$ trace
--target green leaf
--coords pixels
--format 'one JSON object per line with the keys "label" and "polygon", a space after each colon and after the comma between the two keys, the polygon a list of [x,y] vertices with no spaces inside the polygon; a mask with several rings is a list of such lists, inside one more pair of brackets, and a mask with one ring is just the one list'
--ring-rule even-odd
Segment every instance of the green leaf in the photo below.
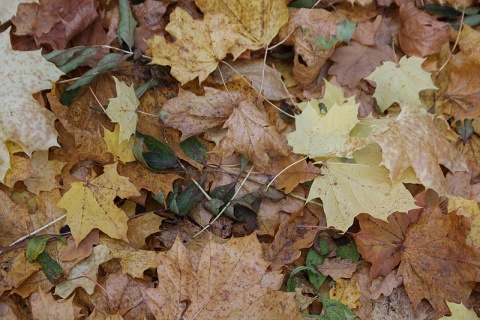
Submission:
{"label": "green leaf", "polygon": [[129,55],[120,54],[116,53],[111,53],[106,55],[100,60],[96,66],[85,73],[82,78],[78,80],[73,84],[66,89],[66,91],[71,91],[91,82],[97,75],[97,73],[112,70],[118,67],[121,63],[127,59]]}
{"label": "green leaf", "polygon": [[141,86],[135,90],[135,93],[138,99],[139,98],[143,95],[143,93],[152,88],[158,86],[159,82],[160,83],[158,78],[151,78],[151,79]]}
{"label": "green leaf", "polygon": [[293,277],[300,272],[306,270],[308,270],[314,273],[319,273],[319,271],[311,267],[307,266],[299,266],[292,271],[287,282],[286,286],[287,292],[294,292],[295,290],[295,286],[293,281]]}
{"label": "green leaf", "polygon": [[43,252],[44,252],[47,241],[53,237],[51,236],[38,236],[40,237],[35,237],[29,240],[26,249],[26,256],[29,261],[32,262],[37,259],[38,256]]}
{"label": "green leaf", "polygon": [[118,41],[122,46],[124,42],[128,47],[130,49],[134,46],[134,33],[137,23],[133,16],[130,6],[129,0],[119,0],[119,4],[120,18],[118,32]]}
{"label": "green leaf", "polygon": [[318,242],[319,254],[323,256],[329,253],[328,241],[327,243],[326,239],[320,238]]}
{"label": "green leaf", "polygon": [[62,66],[63,65],[69,61],[76,53],[81,51],[85,49],[87,47],[81,46],[77,46],[79,47],[74,47],[64,50],[55,50],[47,54],[43,55],[44,58],[49,61],[53,63],[58,67]]}
{"label": "green leaf", "polygon": [[360,257],[360,253],[358,252],[357,247],[355,242],[352,242],[348,244],[343,246],[337,247],[336,252],[336,256],[341,258],[344,259],[349,259],[353,261],[353,262],[357,262],[358,261]]}
{"label": "green leaf", "polygon": [[168,146],[159,141],[153,137],[148,135],[145,135],[137,131],[136,136],[141,138],[142,141],[149,151],[144,153],[142,147],[142,157],[139,156],[140,152],[140,147],[138,143],[134,148],[134,154],[136,158],[141,162],[147,165],[149,169],[155,172],[158,172],[168,168],[174,168],[178,166],[177,159]]}
{"label": "green leaf", "polygon": [[81,51],[80,51],[78,55],[77,55],[72,59],[63,65],[58,68],[63,71],[65,73],[67,73],[75,69],[80,65],[84,63],[97,55],[98,49],[96,48],[87,48]]}
{"label": "green leaf", "polygon": [[[306,266],[316,269],[318,265],[321,265],[324,261],[324,257],[316,252],[313,248],[310,248],[306,258]],[[309,280],[315,288],[316,289],[318,290],[324,282],[326,278],[324,275],[317,271],[318,272],[313,272],[309,270],[307,270],[307,275],[308,273]]]}
{"label": "green leaf", "polygon": [[437,4],[428,4],[426,5],[421,7],[421,9],[428,12],[429,13],[438,15],[451,18],[456,18],[461,16],[462,12],[455,9],[451,7]]}
{"label": "green leaf", "polygon": [[[176,205],[175,212],[180,216],[185,216],[198,202],[202,200],[204,196],[200,189],[192,182],[183,189],[181,194],[175,199],[175,207]],[[198,183],[199,185],[203,187],[206,177],[205,175]]]}
{"label": "green leaf", "polygon": [[204,164],[206,160],[206,150],[202,144],[200,142],[195,136],[192,136],[185,140],[180,143],[180,146],[185,153],[192,159],[197,162],[200,163]]}
{"label": "green leaf", "polygon": [[49,281],[53,284],[55,284],[60,277],[64,274],[64,272],[61,266],[53,259],[50,256],[47,252],[42,252],[37,258],[37,260],[41,266],[42,270],[46,276]]}
{"label": "green leaf", "polygon": [[318,1],[316,0],[295,0],[297,1],[293,1],[288,4],[288,7],[301,8],[307,8],[309,9],[313,7]]}
{"label": "green leaf", "polygon": [[321,300],[326,315],[329,320],[352,320],[356,318],[356,314],[346,306],[343,304],[341,302],[325,298],[321,298]]}

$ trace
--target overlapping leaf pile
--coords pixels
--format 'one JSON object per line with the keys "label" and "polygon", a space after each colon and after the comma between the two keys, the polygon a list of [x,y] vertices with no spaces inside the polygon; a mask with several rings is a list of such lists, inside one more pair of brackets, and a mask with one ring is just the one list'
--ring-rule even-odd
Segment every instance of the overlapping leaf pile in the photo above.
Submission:
{"label": "overlapping leaf pile", "polygon": [[[17,1],[0,4],[7,9],[0,16],[5,26],[0,36],[3,77],[0,161],[1,316],[6,318],[71,319],[303,319],[361,319],[474,317],[480,303],[475,285],[480,281],[480,166],[479,87],[480,32],[474,27],[478,10],[465,2],[424,3],[422,8],[409,1],[336,1],[329,5],[283,0],[225,1],[214,0],[176,1],[145,0]],[[462,15],[472,26],[456,21]]]}

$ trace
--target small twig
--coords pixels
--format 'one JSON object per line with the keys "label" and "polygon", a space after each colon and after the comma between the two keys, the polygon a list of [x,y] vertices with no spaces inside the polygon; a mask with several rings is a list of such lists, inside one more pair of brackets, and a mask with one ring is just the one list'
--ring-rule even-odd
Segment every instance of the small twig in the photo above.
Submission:
{"label": "small twig", "polygon": [[449,56],[445,62],[439,69],[435,74],[436,79],[438,77],[440,72],[445,68],[452,56],[455,49],[458,44],[460,36],[462,31],[464,18],[465,14],[465,7],[463,7],[461,19],[459,29],[456,40],[452,49],[450,52]]}
{"label": "small twig", "polygon": [[307,159],[308,157],[308,156],[306,157],[301,159],[289,165],[278,173],[267,185],[265,188],[265,191],[267,191],[276,178],[282,174],[284,172],[293,166]]}
{"label": "small twig", "polygon": [[254,166],[252,166],[248,172],[246,176],[235,193],[232,197],[230,201],[226,204],[216,217],[207,225],[194,235],[193,234],[192,239],[196,237],[202,233],[210,227],[226,210],[231,204],[249,177],[254,168]]}

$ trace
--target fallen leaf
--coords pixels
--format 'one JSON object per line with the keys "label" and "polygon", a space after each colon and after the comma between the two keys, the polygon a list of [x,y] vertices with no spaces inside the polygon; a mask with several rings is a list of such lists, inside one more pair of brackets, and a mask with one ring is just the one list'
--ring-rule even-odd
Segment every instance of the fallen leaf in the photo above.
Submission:
{"label": "fallen leaf", "polygon": [[406,214],[397,212],[392,214],[388,217],[388,221],[381,220],[364,213],[357,216],[360,225],[361,231],[355,234],[355,240],[358,250],[364,259],[373,264],[370,270],[370,280],[381,276],[386,276],[400,263],[402,246],[405,240],[405,234],[408,227],[418,221],[419,217],[419,212]]}
{"label": "fallen leaf", "polygon": [[287,135],[288,142],[293,148],[294,153],[307,155],[311,158],[322,157],[346,157],[351,158],[354,151],[363,147],[366,145],[366,140],[361,138],[350,136],[350,133],[359,121],[357,118],[358,105],[354,104],[339,105],[335,105],[330,108],[326,114],[322,114],[321,110],[317,107],[308,102],[301,115],[295,116],[296,130]]}
{"label": "fallen leaf", "polygon": [[112,121],[118,123],[120,127],[119,134],[119,141],[121,142],[130,140],[131,135],[135,133],[138,119],[136,111],[140,103],[135,93],[133,85],[129,87],[124,83],[113,77],[116,85],[117,97],[109,99],[110,100],[106,113]]}
{"label": "fallen leaf", "polygon": [[101,264],[106,262],[113,258],[106,245],[99,245],[94,247],[91,255],[77,264],[72,268],[64,281],[56,285],[55,290],[55,294],[65,299],[78,287],[82,287],[88,294],[92,294],[96,285],[92,280],[97,280],[98,268]]}
{"label": "fallen leaf", "polygon": [[349,259],[343,259],[336,257],[337,258],[329,259],[325,260],[322,264],[317,266],[317,269],[325,276],[329,276],[338,282],[341,278],[347,279],[351,278],[357,267],[356,263]]}
{"label": "fallen leaf", "polygon": [[151,234],[159,232],[161,223],[165,218],[159,216],[152,212],[150,212],[136,218],[128,220],[128,231],[127,233],[130,245],[136,249],[147,249],[146,238]]}
{"label": "fallen leaf", "polygon": [[[191,92],[180,89],[178,96],[167,101],[162,108],[159,115],[167,126],[176,128],[182,132],[182,141],[190,137],[204,132],[209,129],[223,125],[233,111],[233,104],[228,92],[208,87],[205,87],[205,96],[198,96]],[[230,92],[234,98],[240,98],[239,94],[234,92]]]}
{"label": "fallen leaf", "polygon": [[345,305],[350,309],[354,309],[360,306],[362,304],[358,301],[361,296],[360,288],[356,281],[352,280],[339,279],[333,287],[329,291],[329,295],[330,299],[340,302]]}
{"label": "fallen leaf", "polygon": [[[235,60],[246,50],[256,50],[267,47],[283,25],[287,23],[288,19],[288,11],[285,1],[281,0],[254,0],[246,2],[215,0],[194,0],[197,5],[206,17],[211,14],[226,14],[237,34],[234,45],[228,48],[228,52],[233,54]],[[219,25],[219,29],[225,29],[226,25]]]}
{"label": "fallen leaf", "polygon": [[443,195],[447,194],[447,188],[445,178],[439,164],[441,164],[453,172],[469,170],[463,157],[454,147],[451,143],[438,133],[430,115],[424,109],[411,107],[404,107],[396,119],[388,122],[388,129],[373,137],[373,140],[381,146],[383,151],[382,164],[390,170],[390,179],[395,182],[410,165],[413,168],[418,178],[425,187],[435,190],[439,195]]}
{"label": "fallen leaf", "polygon": [[144,298],[155,317],[161,319],[177,319],[182,316],[188,319],[194,317],[198,319],[255,319],[269,318],[282,319],[303,319],[297,308],[293,294],[265,289],[260,286],[260,282],[269,264],[263,257],[261,246],[254,234],[241,238],[233,238],[224,244],[218,244],[210,240],[203,250],[198,266],[193,266],[189,257],[190,253],[182,244],[178,237],[173,246],[166,254],[159,254],[157,258],[158,268],[159,284],[157,288],[144,290]]}
{"label": "fallen leaf", "polygon": [[1,104],[4,115],[0,122],[0,134],[2,142],[0,146],[0,178],[2,182],[10,165],[8,150],[5,145],[6,140],[17,143],[27,155],[31,156],[32,152],[36,150],[47,150],[52,146],[59,146],[56,140],[57,134],[53,125],[55,118],[53,113],[39,105],[38,101],[33,98],[32,94],[45,89],[51,89],[51,81],[56,81],[63,73],[55,67],[55,65],[45,60],[41,55],[40,50],[27,52],[13,51],[10,42],[10,29],[0,34],[0,46],[3,53],[0,59],[3,74],[0,93],[3,98]]}
{"label": "fallen leaf", "polygon": [[85,238],[92,229],[97,228],[109,235],[112,238],[128,240],[127,235],[127,215],[113,203],[116,196],[123,198],[140,195],[135,186],[125,177],[119,176],[117,172],[117,163],[113,164],[104,166],[104,173],[98,177],[90,181],[72,183],[71,188],[65,193],[60,201],[57,205],[67,210],[67,223],[70,227],[77,244]]}
{"label": "fallen leaf", "polygon": [[38,0],[2,0],[2,2],[1,6],[5,9],[1,11],[0,16],[0,23],[2,24],[9,20],[14,16],[15,16],[17,12],[17,8],[20,3],[38,3]]}
{"label": "fallen leaf", "polygon": [[54,178],[61,173],[63,168],[66,163],[55,160],[48,160],[48,151],[37,151],[33,153],[30,163],[31,165],[32,175],[23,181],[26,186],[28,190],[34,194],[40,195],[40,191],[49,191],[59,187],[58,181]]}
{"label": "fallen leaf", "polygon": [[421,107],[421,101],[419,95],[420,91],[428,89],[438,89],[432,81],[430,73],[422,69],[422,63],[426,60],[415,56],[411,57],[403,56],[397,64],[389,61],[384,62],[382,66],[378,67],[365,79],[374,81],[376,85],[374,96],[380,109],[383,112],[395,102],[399,103],[402,108],[409,106],[415,108]]}
{"label": "fallen leaf", "polygon": [[316,178],[311,187],[307,202],[318,197],[322,199],[327,220],[327,225],[343,231],[345,231],[352,225],[354,217],[363,212],[367,212],[376,217],[384,220],[392,213],[396,211],[405,212],[415,208],[414,199],[405,187],[401,181],[396,181],[392,184],[388,176],[388,170],[382,167],[358,164],[340,163],[324,163],[322,170],[323,175]]}
{"label": "fallen leaf", "polygon": [[235,43],[237,36],[234,25],[224,14],[215,14],[217,15],[206,14],[202,21],[195,20],[184,10],[180,8],[176,8],[170,16],[170,22],[165,29],[176,40],[173,42],[167,42],[164,37],[156,36],[152,39],[146,41],[152,51],[153,57],[151,64],[168,65],[172,66],[171,73],[182,85],[198,77],[200,82],[203,82],[209,74],[217,68],[218,62],[226,56],[228,50]]}
{"label": "fallen leaf", "polygon": [[409,56],[424,57],[428,55],[440,52],[441,46],[449,41],[448,34],[447,32],[449,27],[448,23],[439,21],[424,11],[417,8],[414,3],[409,2],[400,6],[400,18],[402,27],[398,35],[399,44],[404,52]]}
{"label": "fallen leaf", "polygon": [[456,319],[469,320],[478,320],[478,317],[473,308],[469,309],[468,310],[462,302],[459,304],[447,301],[446,302],[451,313],[451,316],[444,316],[439,320],[446,320],[450,319],[452,320]]}
{"label": "fallen leaf", "polygon": [[294,222],[290,222],[286,218],[280,225],[279,230],[278,230],[272,243],[269,247],[265,255],[267,260],[271,261],[270,268],[273,270],[277,270],[299,258],[301,254],[301,249],[308,248],[312,245],[314,239],[317,233],[317,230],[313,228],[306,228]]}
{"label": "fallen leaf", "polygon": [[55,300],[51,294],[44,293],[40,288],[38,291],[30,296],[30,301],[33,319],[54,319],[61,318],[67,320],[71,319],[72,320],[80,318],[82,315],[80,314],[81,308],[73,304],[73,299],[74,299],[73,295],[70,299],[62,301],[63,300]]}
{"label": "fallen leaf", "polygon": [[262,112],[250,101],[246,99],[243,99],[235,102],[233,111],[228,120],[224,123],[223,128],[228,129],[225,138],[220,141],[220,148],[224,157],[236,152],[245,156],[248,160],[252,161],[257,171],[264,171],[270,163],[270,155],[275,153],[285,156],[288,154],[287,147],[282,141],[281,137],[272,125],[270,125],[266,114]]}
{"label": "fallen leaf", "polygon": [[123,163],[131,162],[136,160],[132,150],[134,146],[133,136],[126,140],[120,140],[120,124],[117,123],[113,132],[109,131],[108,129],[104,128],[104,139],[107,146],[107,152],[110,152],[113,156],[115,162],[120,161]]}

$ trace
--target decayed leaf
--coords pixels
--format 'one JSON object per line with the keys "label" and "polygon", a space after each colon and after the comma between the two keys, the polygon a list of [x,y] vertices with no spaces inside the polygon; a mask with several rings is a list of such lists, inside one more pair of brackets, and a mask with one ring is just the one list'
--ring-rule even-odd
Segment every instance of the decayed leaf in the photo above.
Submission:
{"label": "decayed leaf", "polygon": [[370,280],[381,276],[387,276],[399,263],[401,259],[401,247],[405,239],[405,233],[409,225],[417,222],[419,218],[419,212],[406,214],[407,213],[392,213],[388,218],[388,222],[373,217],[367,214],[363,213],[357,216],[360,225],[361,231],[354,235],[358,250],[364,259],[372,263],[370,271]]}
{"label": "decayed leaf", "polygon": [[175,40],[174,42],[167,42],[164,37],[156,36],[152,39],[146,41],[152,51],[153,56],[152,63],[172,66],[171,73],[182,85],[198,77],[201,82],[213,71],[217,68],[218,62],[226,56],[228,50],[235,42],[237,38],[237,34],[231,21],[223,14],[215,14],[217,15],[206,14],[203,21],[195,20],[184,10],[180,8],[176,8],[170,16],[170,22],[166,28]]}
{"label": "decayed leaf", "polygon": [[264,319],[268,318],[277,319],[303,319],[297,308],[293,294],[269,290],[260,286],[261,280],[268,266],[269,262],[263,259],[261,246],[255,234],[242,238],[233,238],[224,244],[218,244],[210,240],[204,249],[197,266],[192,265],[189,251],[184,246],[178,237],[173,246],[166,254],[159,254],[157,258],[159,283],[157,288],[144,290],[144,296],[149,308],[157,319],[177,319],[183,316],[186,319]]}
{"label": "decayed leaf", "polygon": [[7,140],[17,143],[29,156],[36,150],[47,150],[52,146],[59,146],[56,140],[57,134],[53,125],[55,118],[54,114],[41,106],[32,96],[32,94],[45,89],[51,89],[51,81],[56,81],[63,73],[55,67],[55,65],[45,60],[41,55],[41,50],[27,52],[13,51],[10,42],[9,29],[0,34],[0,49],[2,53],[0,57],[0,63],[2,67],[2,75],[0,85],[0,94],[2,98],[0,107],[3,115],[0,121],[0,180],[3,180],[10,165],[9,154],[5,144]]}
{"label": "decayed leaf", "polygon": [[467,218],[457,215],[455,211],[444,214],[437,205],[426,209],[421,215],[419,221],[407,229],[401,252],[401,262],[397,273],[403,277],[405,288],[414,308],[416,308],[422,299],[427,299],[434,309],[445,314],[448,310],[445,300],[450,301],[466,301],[472,290],[471,286],[465,285],[471,281],[480,282],[480,255],[474,248],[467,245],[465,241],[470,231],[470,224]]}
{"label": "decayed leaf", "polygon": [[107,152],[110,152],[113,156],[115,161],[120,161],[123,163],[131,162],[136,160],[132,150],[134,146],[134,141],[132,137],[130,137],[126,140],[120,140],[120,125],[121,124],[117,123],[113,132],[109,131],[108,129],[104,128],[104,139],[107,146]]}
{"label": "decayed leaf", "polygon": [[[277,176],[274,182],[274,186],[278,189],[284,189],[284,193],[288,194],[293,191],[294,188],[301,183],[315,179],[320,174],[320,170],[312,163],[304,160],[292,166],[293,163],[297,162],[299,157],[295,157],[289,154],[289,156],[276,159],[272,159],[270,168],[268,169],[267,173],[275,175],[281,172],[280,176]],[[288,169],[282,172],[281,171],[288,167]]]}
{"label": "decayed leaf", "polygon": [[[205,87],[205,96],[198,96],[193,93],[180,89],[178,96],[167,101],[162,108],[159,115],[167,126],[176,128],[182,132],[181,140],[185,140],[189,137],[202,133],[209,129],[223,125],[233,111],[233,104],[228,92],[208,87]],[[239,98],[239,94],[234,92],[229,93],[234,97]]]}
{"label": "decayed leaf", "polygon": [[[238,37],[234,45],[228,48],[228,52],[233,54],[235,59],[247,49],[255,50],[267,47],[283,25],[287,23],[288,19],[288,11],[285,1],[281,0],[254,0],[245,2],[230,0],[225,1],[221,0],[196,0],[195,2],[205,15],[212,14],[226,14],[236,30]],[[220,28],[224,29],[226,25],[219,25]]]}
{"label": "decayed leaf", "polygon": [[308,195],[307,202],[315,198],[320,197],[323,202],[328,226],[332,226],[343,231],[347,230],[353,222],[353,218],[360,213],[367,212],[376,217],[385,220],[391,213],[396,211],[405,212],[415,208],[414,199],[405,187],[401,181],[396,181],[392,184],[388,176],[388,170],[382,167],[355,164],[341,163],[326,163],[322,169],[323,176],[316,178]]}
{"label": "decayed leaf", "polygon": [[286,218],[281,224],[272,244],[271,244],[266,253],[266,259],[271,261],[270,268],[273,270],[277,270],[299,258],[301,254],[301,249],[308,248],[311,246],[317,232],[316,229],[301,227],[294,222],[290,222]]}
{"label": "decayed leaf", "polygon": [[325,260],[322,264],[317,266],[317,268],[323,275],[332,277],[336,281],[337,281],[343,278],[347,279],[351,278],[357,267],[356,263],[349,259],[342,259],[337,257],[333,259],[329,259]]}
{"label": "decayed leaf", "polygon": [[339,279],[334,286],[330,289],[329,294],[330,299],[338,301],[342,303],[352,310],[360,306],[361,304],[359,300],[361,296],[361,293],[359,285],[355,280],[351,280]]}
{"label": "decayed leaf", "polygon": [[413,168],[418,178],[426,188],[431,188],[441,195],[447,194],[446,182],[442,171],[439,164],[443,165],[453,172],[458,171],[469,171],[463,156],[457,151],[449,141],[439,134],[432,120],[432,117],[422,108],[404,107],[398,117],[393,121],[389,121],[389,129],[380,133],[373,138],[382,148],[383,154],[382,164],[390,170],[390,179],[395,182],[410,165]]}
{"label": "decayed leaf", "polygon": [[260,58],[255,60],[243,60],[231,62],[229,67],[222,63],[219,68],[220,73],[215,72],[214,82],[222,84],[221,83],[232,81],[230,77],[238,73],[240,74],[252,82],[253,87],[257,90],[262,89],[262,94],[266,99],[276,101],[289,98],[291,96],[283,85],[280,72],[271,67],[262,60]]}
{"label": "decayed leaf", "polygon": [[263,171],[269,165],[270,159],[269,155],[274,152],[286,156],[288,153],[286,145],[283,143],[280,136],[274,127],[269,124],[266,114],[258,109],[252,102],[244,98],[236,102],[232,113],[228,120],[224,123],[223,127],[228,129],[225,138],[221,140],[220,147],[225,157],[235,152],[242,154],[254,164],[256,170]]}
{"label": "decayed leaf", "polygon": [[478,320],[478,317],[473,308],[469,309],[467,309],[463,303],[459,303],[459,304],[447,301],[448,308],[449,308],[451,312],[451,316],[444,316],[439,320],[454,320],[458,319],[467,320]]}
{"label": "decayed leaf", "polygon": [[59,319],[72,320],[77,319],[81,316],[80,312],[81,308],[73,304],[73,295],[70,299],[62,301],[55,300],[51,294],[44,293],[40,288],[38,291],[30,296],[30,301],[33,319]]}
{"label": "decayed leaf", "polygon": [[398,102],[402,108],[408,106],[417,108],[421,106],[421,102],[419,96],[420,91],[428,89],[438,89],[434,84],[431,78],[431,74],[423,70],[421,65],[426,60],[418,57],[409,57],[403,56],[397,64],[388,61],[384,62],[382,66],[378,67],[365,79],[375,81],[376,87],[373,97],[376,98],[379,109],[383,112],[395,102]]}
{"label": "decayed leaf", "polygon": [[141,195],[135,187],[126,177],[119,176],[116,169],[117,163],[104,166],[104,173],[98,177],[90,181],[73,183],[70,188],[57,205],[67,210],[67,223],[70,227],[77,244],[85,238],[92,229],[97,228],[101,230],[113,238],[128,241],[127,234],[127,217],[124,211],[123,211],[114,204],[114,198],[117,196],[124,198]]}
{"label": "decayed leaf", "polygon": [[400,6],[400,18],[402,27],[398,35],[399,42],[402,49],[407,55],[412,56],[424,57],[430,54],[441,52],[440,51],[441,46],[449,40],[447,31],[449,27],[448,23],[441,22],[434,18],[424,11],[417,8],[413,2],[409,2]]}
{"label": "decayed leaf", "polygon": [[335,105],[330,108],[326,114],[322,114],[319,107],[309,102],[300,115],[295,117],[296,127],[297,130],[287,135],[289,145],[292,145],[294,153],[307,155],[312,158],[321,157],[347,157],[351,158],[354,151],[363,147],[366,145],[366,140],[356,137],[351,137],[350,133],[355,126],[360,121],[357,119],[358,105],[354,104],[339,105]]}
{"label": "decayed leaf", "polygon": [[467,58],[460,66],[451,63],[451,68],[448,77],[448,86],[440,97],[439,111],[443,113],[454,117],[456,121],[464,121],[464,119],[472,119],[480,116],[480,109],[478,105],[478,102],[480,98],[480,75],[476,70],[480,67],[480,63],[478,59]]}
{"label": "decayed leaf", "polygon": [[135,93],[133,85],[129,87],[124,83],[113,77],[115,81],[117,93],[117,98],[111,98],[106,112],[109,118],[114,122],[118,123],[120,127],[119,140],[121,142],[130,140],[131,135],[135,133],[138,119],[136,110],[140,103]]}
{"label": "decayed leaf", "polygon": [[103,263],[108,261],[113,258],[107,246],[103,245],[95,246],[91,255],[74,266],[70,271],[65,281],[62,282],[56,285],[55,290],[55,294],[63,298],[67,298],[77,287],[82,287],[88,294],[92,294],[96,285],[91,279],[95,280],[97,279],[98,267]]}

